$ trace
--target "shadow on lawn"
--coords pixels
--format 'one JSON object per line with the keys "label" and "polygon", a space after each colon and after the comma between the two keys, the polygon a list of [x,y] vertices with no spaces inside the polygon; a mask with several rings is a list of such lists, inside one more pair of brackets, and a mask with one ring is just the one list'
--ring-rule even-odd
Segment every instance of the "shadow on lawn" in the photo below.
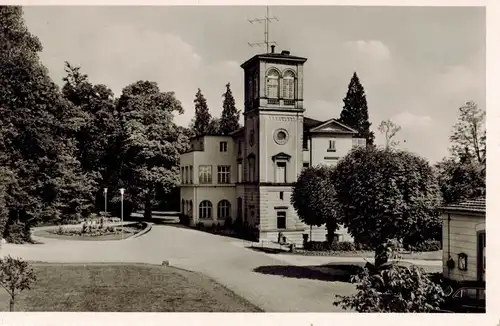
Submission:
{"label": "shadow on lawn", "polygon": [[311,266],[274,265],[265,266],[261,266],[254,269],[254,272],[269,275],[277,275],[285,277],[303,279],[309,279],[327,281],[350,282],[350,277],[357,274],[362,270],[364,263],[357,264],[334,264]]}

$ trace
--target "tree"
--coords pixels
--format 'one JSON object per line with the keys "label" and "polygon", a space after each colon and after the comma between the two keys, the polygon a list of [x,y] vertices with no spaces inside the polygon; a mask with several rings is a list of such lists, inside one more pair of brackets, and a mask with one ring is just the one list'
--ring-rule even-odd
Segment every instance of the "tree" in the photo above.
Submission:
{"label": "tree", "polygon": [[366,97],[364,89],[355,71],[349,84],[347,93],[344,99],[343,98],[344,105],[340,115],[339,121],[357,130],[355,137],[365,138],[367,145],[373,145],[374,139],[374,133],[370,129],[371,124],[369,121],[369,117]]}
{"label": "tree", "polygon": [[75,147],[72,137],[79,127],[82,120],[75,107],[63,97],[58,87],[49,77],[46,68],[40,63],[38,52],[42,50],[39,40],[28,32],[23,20],[21,7],[1,6],[0,11],[0,73],[0,122],[2,154],[0,158],[3,166],[9,169],[12,174],[12,180],[7,191],[9,199],[7,206],[9,217],[3,235],[7,239],[14,241],[27,241],[30,237],[30,226],[44,220],[49,221],[53,219],[59,204],[57,200],[57,192],[68,185],[64,184],[54,187],[54,176],[62,173],[74,175],[75,185],[86,180],[78,165],[66,166],[63,162],[69,157],[75,157]]}
{"label": "tree", "polygon": [[224,99],[223,102],[223,108],[220,121],[220,130],[221,134],[225,135],[229,135],[231,132],[235,131],[240,128],[239,122],[240,116],[240,110],[237,109],[235,105],[235,100],[232,94],[230,87],[230,82],[226,86],[226,92],[222,95]]}
{"label": "tree", "polygon": [[19,293],[25,290],[29,290],[36,279],[33,269],[27,262],[19,258],[15,259],[10,256],[0,259],[0,284],[10,296],[10,303],[9,307],[11,312],[14,311],[14,307],[16,298]]}
{"label": "tree", "polygon": [[398,125],[393,122],[389,119],[381,122],[378,128],[379,130],[385,138],[385,147],[388,149],[397,146],[399,143],[399,141],[392,140],[401,129],[401,126]]}
{"label": "tree", "polygon": [[312,226],[320,226],[327,223],[329,233],[335,232],[338,228],[337,214],[333,208],[335,205],[335,190],[331,182],[331,176],[333,172],[332,167],[321,165],[302,170],[292,190],[291,202],[299,217],[305,224],[310,226],[310,240],[312,240]]}
{"label": "tree", "polygon": [[124,88],[123,93],[119,100],[119,110],[122,117],[123,130],[122,139],[123,162],[121,186],[126,187],[126,197],[135,205],[145,209],[145,218],[151,218],[152,207],[158,204],[157,199],[158,188],[167,195],[179,182],[180,162],[180,153],[185,152],[189,146],[188,139],[181,129],[173,123],[174,113],[183,114],[183,108],[173,92],[161,92],[156,83],[147,81],[139,81]]}
{"label": "tree", "polygon": [[456,202],[477,197],[486,194],[486,177],[485,172],[481,165],[474,161],[463,162],[452,159],[446,159],[438,163],[437,163],[435,167],[443,201],[445,205]]}
{"label": "tree", "polygon": [[486,113],[484,109],[480,109],[475,102],[469,101],[463,106],[459,108],[459,113],[458,122],[454,125],[452,135],[449,137],[452,144],[451,149],[452,154],[454,157],[464,159],[464,156],[469,157],[475,161],[481,163],[485,163],[486,147],[486,136],[485,121]]}
{"label": "tree", "polygon": [[196,136],[200,136],[205,135],[209,133],[209,128],[212,117],[209,111],[206,100],[199,87],[195,97],[194,103],[195,105],[195,115],[194,120],[192,123],[192,127],[194,132]]}
{"label": "tree", "polygon": [[352,281],[357,283],[356,288],[357,292],[349,296],[345,296],[335,295],[341,300],[335,301],[333,305],[340,306],[344,309],[353,309],[358,312],[399,313],[406,313],[433,312],[439,308],[444,299],[444,294],[441,286],[433,282],[426,273],[424,269],[414,265],[408,267],[395,265],[391,265],[390,267],[380,271],[375,276],[370,272],[368,268],[364,268],[362,272],[354,277]]}
{"label": "tree", "polygon": [[352,151],[339,162],[332,175],[332,180],[336,193],[336,208],[341,220],[358,243],[375,247],[391,239],[401,239],[406,244],[417,235],[425,238],[429,228],[439,220],[437,209],[440,204],[440,192],[431,167],[426,160],[408,152],[371,147],[367,148],[358,148]]}

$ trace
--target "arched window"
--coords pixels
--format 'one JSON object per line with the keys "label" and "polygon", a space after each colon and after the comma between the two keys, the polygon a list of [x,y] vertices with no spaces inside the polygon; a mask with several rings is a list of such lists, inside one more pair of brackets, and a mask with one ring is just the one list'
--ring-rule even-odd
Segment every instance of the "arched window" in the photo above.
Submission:
{"label": "arched window", "polygon": [[284,99],[295,99],[295,74],[291,71],[289,70],[285,72],[283,79],[282,88],[283,94],[282,94]]}
{"label": "arched window", "polygon": [[224,219],[228,217],[231,217],[231,205],[229,201],[227,200],[222,200],[218,203],[217,208],[217,213],[218,219]]}
{"label": "arched window", "polygon": [[199,206],[199,218],[202,219],[211,219],[212,217],[212,204],[210,201],[206,200],[205,200],[201,202]]}
{"label": "arched window", "polygon": [[266,92],[267,98],[277,99],[279,94],[279,73],[276,69],[272,69],[268,71],[266,78]]}

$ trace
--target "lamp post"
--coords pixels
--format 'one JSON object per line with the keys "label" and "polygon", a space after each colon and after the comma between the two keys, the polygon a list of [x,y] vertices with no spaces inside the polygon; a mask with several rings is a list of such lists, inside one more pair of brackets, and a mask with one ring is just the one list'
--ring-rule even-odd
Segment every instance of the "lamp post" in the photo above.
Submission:
{"label": "lamp post", "polygon": [[124,208],[123,210],[124,193],[125,189],[124,188],[120,188],[121,200],[121,237],[123,241],[123,230],[124,226],[123,224]]}
{"label": "lamp post", "polygon": [[105,206],[105,215],[107,215],[107,194],[108,188],[104,188],[104,192]]}

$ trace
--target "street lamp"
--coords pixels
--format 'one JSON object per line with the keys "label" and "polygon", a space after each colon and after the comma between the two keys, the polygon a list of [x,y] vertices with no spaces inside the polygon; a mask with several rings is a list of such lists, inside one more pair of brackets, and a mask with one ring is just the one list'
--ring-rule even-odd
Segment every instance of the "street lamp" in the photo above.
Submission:
{"label": "street lamp", "polygon": [[125,189],[124,188],[120,188],[121,200],[121,237],[123,241],[123,230],[124,226],[123,224],[124,208],[123,210],[124,193]]}
{"label": "street lamp", "polygon": [[108,188],[104,188],[104,192],[105,204],[105,215],[107,215],[107,194]]}

